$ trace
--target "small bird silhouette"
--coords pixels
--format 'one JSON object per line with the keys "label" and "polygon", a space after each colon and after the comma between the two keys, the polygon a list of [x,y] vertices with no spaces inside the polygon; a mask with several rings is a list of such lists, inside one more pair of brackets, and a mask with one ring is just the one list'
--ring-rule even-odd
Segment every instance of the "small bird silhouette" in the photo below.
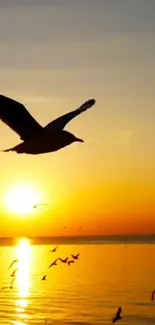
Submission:
{"label": "small bird silhouette", "polygon": [[48,268],[53,267],[51,266],[56,266],[57,265],[57,261],[58,259],[55,260],[55,261],[50,264]]}
{"label": "small bird silhouette", "polygon": [[13,264],[18,262],[18,259],[14,259],[10,265],[8,269],[9,270],[13,265]]}
{"label": "small bird silhouette", "polygon": [[44,275],[42,278],[42,280],[46,280],[47,275]]}
{"label": "small bird silhouette", "polygon": [[68,259],[68,257],[64,258],[66,259],[59,258],[59,260],[63,263],[67,263]]}
{"label": "small bird silhouette", "polygon": [[69,261],[68,262],[69,267],[71,263],[75,263],[75,261],[74,260],[71,260]]}
{"label": "small bird silhouette", "polygon": [[65,130],[64,129],[67,123],[83,112],[90,108],[95,104],[95,100],[91,99],[82,104],[80,107],[64,115],[59,117],[43,127],[36,121],[28,111],[25,106],[15,100],[2,95],[0,95],[0,119],[20,136],[22,142],[8,149],[2,151],[5,152],[14,151],[20,154],[25,153],[34,155],[47,153],[56,151],[61,149],[75,142],[84,142],[83,140],[77,137],[73,134]]}
{"label": "small bird silhouette", "polygon": [[57,246],[53,248],[50,252],[56,252],[58,247],[59,246]]}
{"label": "small bird silhouette", "polygon": [[152,293],[151,298],[152,301],[154,301],[155,289]]}
{"label": "small bird silhouette", "polygon": [[15,280],[15,278],[13,278],[10,284],[10,286],[6,286],[1,288],[1,289],[5,289],[10,288],[8,289],[13,289],[13,283]]}
{"label": "small bird silhouette", "polygon": [[73,259],[77,260],[79,257],[80,253],[76,254],[78,255],[72,255],[74,254],[71,255]]}
{"label": "small bird silhouette", "polygon": [[122,319],[122,317],[120,315],[122,311],[122,309],[123,308],[119,307],[115,317],[113,319],[112,323],[114,323],[118,320]]}
{"label": "small bird silhouette", "polygon": [[14,277],[16,272],[17,272],[18,269],[15,269],[10,276],[13,277]]}
{"label": "small bird silhouette", "polygon": [[45,204],[41,203],[39,204],[33,205],[33,208],[36,209],[38,207],[52,207],[48,204]]}

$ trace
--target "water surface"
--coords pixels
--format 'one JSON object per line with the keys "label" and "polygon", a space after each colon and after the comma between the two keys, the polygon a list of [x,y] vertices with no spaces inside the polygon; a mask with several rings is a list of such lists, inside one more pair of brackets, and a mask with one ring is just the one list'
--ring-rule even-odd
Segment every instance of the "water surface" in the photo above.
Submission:
{"label": "water surface", "polygon": [[[22,239],[18,242],[16,246],[0,246],[0,253],[1,266],[0,279],[0,287],[8,286],[12,278],[10,275],[15,268],[18,268],[13,290],[7,289],[0,290],[0,324],[30,325],[41,324],[111,324],[113,317],[119,305],[123,307],[122,320],[116,324],[131,324],[140,325],[155,324],[155,302],[151,302],[151,293],[155,286],[155,244],[128,244],[124,243],[98,244],[93,243],[77,245],[73,244],[61,245],[58,246],[57,252],[53,253],[48,252],[54,247],[51,245],[31,245],[30,241]],[[70,266],[58,262],[58,265],[48,268],[49,264],[59,256],[64,258],[72,254],[80,253],[80,259]],[[20,259],[9,271],[8,268],[14,258]],[[47,281],[41,281],[41,279],[47,273]]]}

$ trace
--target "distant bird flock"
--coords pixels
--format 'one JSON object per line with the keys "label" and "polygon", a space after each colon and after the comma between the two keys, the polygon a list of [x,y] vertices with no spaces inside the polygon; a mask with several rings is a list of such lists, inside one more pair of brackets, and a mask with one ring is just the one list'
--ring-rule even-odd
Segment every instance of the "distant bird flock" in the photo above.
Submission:
{"label": "distant bird flock", "polygon": [[[79,259],[80,253],[75,254],[77,255],[71,254],[71,258],[68,257],[68,256],[65,258],[59,257],[52,261],[48,267],[49,268],[53,267],[58,265],[58,261],[60,261],[60,262],[68,265],[69,266],[74,263],[75,263],[75,261]],[[13,284],[16,278],[16,273],[18,270],[18,268],[15,268],[10,276],[13,277],[13,278],[10,283],[10,285],[2,287],[1,290],[8,289],[13,289]],[[123,307],[119,306],[115,316],[112,319],[112,323],[114,323],[122,319],[121,312],[122,314],[122,308]],[[8,269],[9,271],[15,263],[18,263],[18,259],[14,259],[11,263]],[[153,302],[155,298],[155,290],[153,290],[151,294],[151,301]],[[56,246],[48,252],[53,253],[57,252],[58,246]],[[47,274],[46,274],[41,277],[41,281],[46,281],[47,279]]]}
{"label": "distant bird flock", "polygon": [[[60,257],[56,258],[53,262],[52,260],[51,264],[47,267],[50,268],[54,266],[57,266],[58,261],[62,262],[60,263],[66,263],[69,267],[73,262],[74,264],[76,259],[77,261],[79,258],[80,253],[79,253],[75,255],[71,254],[72,259],[71,257],[69,260],[69,257],[64,258],[64,259]],[[12,282],[11,280],[10,286],[6,286],[1,288],[2,289],[13,289],[13,284],[15,280],[16,273],[18,270],[18,268],[16,268],[16,270],[15,268],[10,276],[13,277]],[[15,263],[18,263],[18,259],[14,259],[11,263],[8,269],[9,271],[12,268]],[[50,253],[55,253],[57,250],[58,246],[54,247],[51,251],[50,249]],[[40,279],[43,281],[47,280],[47,276],[46,274]]]}

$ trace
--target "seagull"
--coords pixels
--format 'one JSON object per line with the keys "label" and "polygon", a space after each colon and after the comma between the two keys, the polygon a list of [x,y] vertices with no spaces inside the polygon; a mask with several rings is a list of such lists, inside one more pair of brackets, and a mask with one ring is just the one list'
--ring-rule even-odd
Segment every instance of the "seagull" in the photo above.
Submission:
{"label": "seagull", "polygon": [[33,205],[34,210],[35,209],[40,206],[51,207],[49,204],[45,204],[41,203],[39,204],[37,204]]}
{"label": "seagull", "polygon": [[15,269],[11,275],[9,276],[14,277],[16,272],[17,272],[18,269]]}
{"label": "seagull", "polygon": [[76,254],[78,255],[72,255],[74,254],[71,255],[73,259],[77,260],[79,257],[80,253]]}
{"label": "seagull", "polygon": [[69,261],[68,262],[69,267],[71,263],[75,263],[75,261],[74,260],[71,260]]}
{"label": "seagull", "polygon": [[13,278],[10,284],[10,286],[6,286],[1,288],[1,289],[5,289],[10,288],[8,289],[13,289],[13,283],[15,280],[15,278]]}
{"label": "seagull", "polygon": [[46,277],[48,276],[44,275],[42,279],[42,280],[46,280]]}
{"label": "seagull", "polygon": [[58,246],[54,247],[50,252],[56,252],[56,251],[58,247]]}
{"label": "seagull", "polygon": [[13,265],[13,264],[18,262],[18,259],[14,259],[10,265],[8,269],[9,270]]}
{"label": "seagull", "polygon": [[56,263],[58,259],[55,260],[55,261],[50,264],[48,268],[53,267],[51,266],[56,266],[57,264]]}
{"label": "seagull", "polygon": [[154,301],[155,289],[152,293],[151,300]]}
{"label": "seagull", "polygon": [[64,258],[66,259],[59,258],[59,260],[63,263],[67,263],[68,259],[68,257]]}
{"label": "seagull", "polygon": [[119,307],[115,317],[113,319],[112,323],[114,323],[118,320],[122,319],[122,317],[120,315],[122,311],[122,309],[123,308]]}
{"label": "seagull", "polygon": [[24,141],[15,146],[1,151],[5,152],[14,151],[19,154],[25,153],[34,155],[48,153],[56,151],[61,149],[69,145],[74,142],[85,142],[68,131],[64,130],[65,125],[78,115],[90,108],[95,104],[95,100],[91,99],[87,101],[78,108],[64,115],[59,117],[43,127],[34,119],[23,104],[3,95],[0,95],[0,119],[8,126],[19,135],[21,140]]}

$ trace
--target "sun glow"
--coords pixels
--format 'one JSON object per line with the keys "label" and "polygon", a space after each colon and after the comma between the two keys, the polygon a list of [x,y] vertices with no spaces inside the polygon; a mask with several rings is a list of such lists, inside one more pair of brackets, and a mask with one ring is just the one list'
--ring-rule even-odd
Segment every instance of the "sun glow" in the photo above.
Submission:
{"label": "sun glow", "polygon": [[41,199],[40,196],[39,192],[34,188],[32,186],[24,185],[18,185],[16,186],[11,188],[7,193],[5,199],[5,203],[9,211],[21,215],[25,215],[33,212],[33,206],[39,203]]}

